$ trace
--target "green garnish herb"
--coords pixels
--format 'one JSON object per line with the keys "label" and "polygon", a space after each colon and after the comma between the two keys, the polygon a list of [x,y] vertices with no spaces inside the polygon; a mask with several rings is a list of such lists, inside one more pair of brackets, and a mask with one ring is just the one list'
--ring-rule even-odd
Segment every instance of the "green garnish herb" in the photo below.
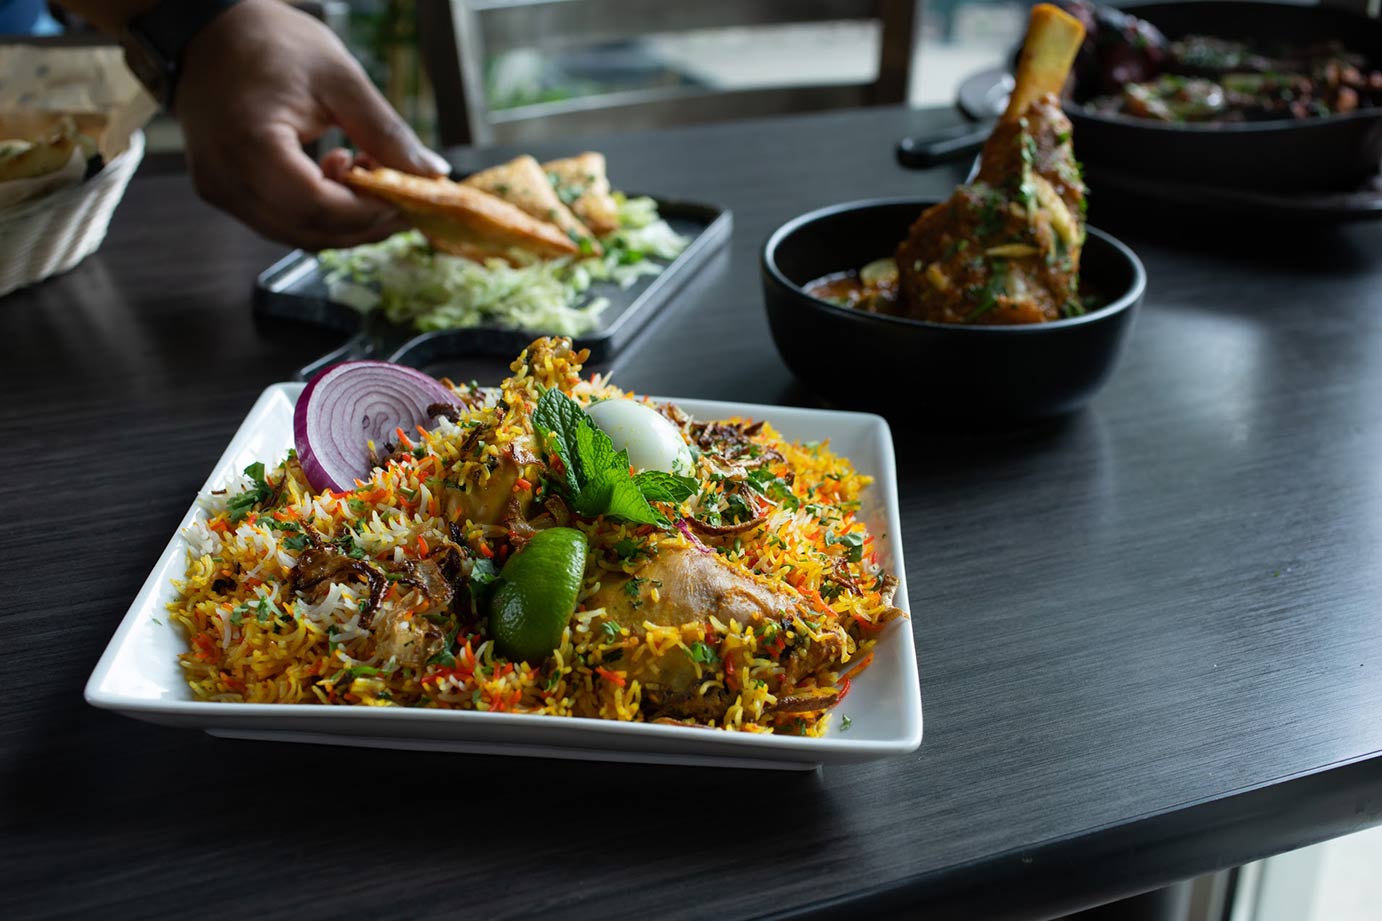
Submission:
{"label": "green garnish herb", "polygon": [[840,728],[842,732],[849,730],[852,725],[852,719],[846,715],[841,717]]}
{"label": "green garnish herb", "polygon": [[456,663],[455,657],[451,651],[459,628],[458,624],[450,630],[445,639],[444,645],[439,653],[427,660],[426,665],[439,665],[444,668],[454,668]]}
{"label": "green garnish herb", "polygon": [[264,478],[265,468],[263,462],[255,462],[246,467],[243,472],[252,479],[252,485],[244,491],[228,500],[226,506],[230,521],[236,523],[242,520],[257,505],[269,499],[274,492]]}
{"label": "green garnish herb", "polygon": [[765,465],[749,472],[747,479],[748,484],[761,494],[779,503],[790,510],[795,511],[800,507],[800,500],[792,493],[790,485],[784,478],[774,476]]}
{"label": "green garnish herb", "polygon": [[697,641],[691,644],[690,649],[692,660],[697,663],[713,665],[718,663],[719,657],[716,651],[704,642]]}
{"label": "green garnish herb", "polygon": [[997,306],[999,296],[1006,293],[1007,271],[1007,264],[1003,260],[995,259],[992,263],[992,267],[989,279],[980,291],[979,304],[964,317],[964,322],[969,322],[985,314]]}
{"label": "green garnish herb", "polygon": [[827,529],[826,536],[828,545],[837,544],[846,548],[844,555],[845,559],[851,562],[861,562],[865,536],[859,532],[854,532],[841,535],[836,535]]}
{"label": "green garnish herb", "polygon": [[693,478],[656,471],[644,471],[636,475],[631,474],[627,450],[615,451],[609,436],[597,427],[579,404],[558,390],[552,389],[542,395],[532,416],[534,427],[541,435],[547,448],[559,457],[564,471],[563,485],[574,510],[583,517],[592,518],[604,515],[635,523],[670,527],[669,522],[649,502],[680,503],[694,494],[697,484]]}

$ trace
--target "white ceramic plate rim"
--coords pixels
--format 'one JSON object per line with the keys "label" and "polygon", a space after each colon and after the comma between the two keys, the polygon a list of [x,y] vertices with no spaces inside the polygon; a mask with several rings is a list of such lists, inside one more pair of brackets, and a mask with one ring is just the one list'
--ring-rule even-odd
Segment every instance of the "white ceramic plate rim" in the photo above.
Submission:
{"label": "white ceramic plate rim", "polygon": [[[404,708],[329,707],[306,704],[235,704],[180,699],[114,690],[110,686],[116,663],[135,641],[138,629],[176,628],[156,619],[168,597],[167,573],[179,572],[186,550],[183,529],[204,513],[194,501],[114,634],[86,685],[85,698],[91,705],[143,719],[241,735],[302,733],[305,721],[317,733],[334,734],[344,744],[369,744],[370,733],[412,729],[395,740],[464,746],[466,724],[520,734],[533,745],[542,746],[548,735],[568,735],[572,730],[597,746],[601,741],[619,746],[618,753],[639,752],[639,739],[653,746],[646,752],[656,760],[677,760],[675,752],[718,758],[768,759],[794,762],[857,761],[909,753],[919,746],[922,736],[921,702],[911,619],[891,622],[880,638],[872,671],[883,666],[885,644],[900,644],[907,654],[895,654],[898,684],[911,690],[901,702],[898,723],[885,738],[851,739],[838,732],[819,738],[730,732],[653,724],[522,714]],[[892,438],[886,421],[877,415],[740,403],[670,398],[697,419],[719,419],[737,416],[768,420],[777,426],[830,429],[866,426],[878,442],[878,470],[860,469],[876,477],[871,489],[887,530],[880,540],[899,583],[895,604],[908,610]],[[273,384],[262,393],[198,494],[231,480],[249,443],[281,399],[293,406],[304,384]],[[479,746],[494,735],[482,732],[475,740]],[[433,737],[430,725],[450,730]],[[556,741],[552,750],[577,747]],[[849,456],[848,447],[835,444],[836,449]]]}

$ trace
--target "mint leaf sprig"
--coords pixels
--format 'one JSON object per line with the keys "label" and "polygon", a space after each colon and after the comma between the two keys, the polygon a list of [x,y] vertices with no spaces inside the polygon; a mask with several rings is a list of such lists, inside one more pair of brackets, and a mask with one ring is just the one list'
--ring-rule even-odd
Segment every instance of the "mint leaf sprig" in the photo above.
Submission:
{"label": "mint leaf sprig", "polygon": [[543,393],[532,416],[534,426],[548,450],[557,455],[563,466],[563,485],[573,509],[583,517],[592,518],[602,515],[619,518],[632,523],[670,527],[667,518],[652,506],[651,502],[681,503],[697,491],[698,483],[694,478],[653,470],[631,474],[627,450],[616,451],[609,436],[599,428],[579,404],[559,390],[551,389]]}

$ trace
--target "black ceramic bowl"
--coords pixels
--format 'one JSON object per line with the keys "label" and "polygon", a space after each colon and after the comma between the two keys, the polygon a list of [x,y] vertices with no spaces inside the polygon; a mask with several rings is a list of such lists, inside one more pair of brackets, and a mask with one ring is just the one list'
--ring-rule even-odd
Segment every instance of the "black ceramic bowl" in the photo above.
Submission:
{"label": "black ceramic bowl", "polygon": [[761,268],[767,314],[774,341],[784,362],[817,396],[834,405],[971,421],[977,423],[1055,415],[1075,409],[1090,399],[1111,374],[1145,291],[1145,271],[1131,249],[1104,233],[1090,227],[1081,260],[1082,285],[1099,296],[1103,305],[1080,317],[1039,324],[1004,326],[950,325],[868,313],[827,303],[804,293],[803,285],[822,276],[858,268],[893,252],[919,214],[934,201],[918,199],[882,199],[834,205],[796,217],[772,233],[762,249]]}
{"label": "black ceramic bowl", "polygon": [[[1288,191],[1307,189],[1352,189],[1377,172],[1382,150],[1382,109],[1368,108],[1321,117],[1244,122],[1166,123],[1123,115],[1103,114],[1077,105],[1068,107],[1078,156],[1093,165],[1128,173],[1224,187]],[[1254,2],[1239,0],[1181,1],[1120,6],[1123,11],[1149,21],[1171,39],[1194,33],[1247,40],[1268,47],[1280,44],[1295,48],[1341,39],[1350,51],[1365,54],[1375,68],[1382,57],[1382,21],[1326,5]]]}

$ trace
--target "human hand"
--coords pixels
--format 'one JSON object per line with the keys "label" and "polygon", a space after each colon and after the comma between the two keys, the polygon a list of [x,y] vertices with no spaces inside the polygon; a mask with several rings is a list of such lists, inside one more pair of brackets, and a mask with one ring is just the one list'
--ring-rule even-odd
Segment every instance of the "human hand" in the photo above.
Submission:
{"label": "human hand", "polygon": [[376,241],[406,226],[391,205],[359,196],[336,180],[351,166],[347,151],[332,150],[319,165],[304,153],[301,144],[316,140],[331,127],[338,125],[367,158],[383,166],[427,176],[444,175],[449,168],[445,160],[426,148],[369,81],[363,70],[325,25],[277,0],[244,0],[217,17],[188,43],[174,107],[182,126],[190,172],[199,195],[274,240],[312,250]]}

